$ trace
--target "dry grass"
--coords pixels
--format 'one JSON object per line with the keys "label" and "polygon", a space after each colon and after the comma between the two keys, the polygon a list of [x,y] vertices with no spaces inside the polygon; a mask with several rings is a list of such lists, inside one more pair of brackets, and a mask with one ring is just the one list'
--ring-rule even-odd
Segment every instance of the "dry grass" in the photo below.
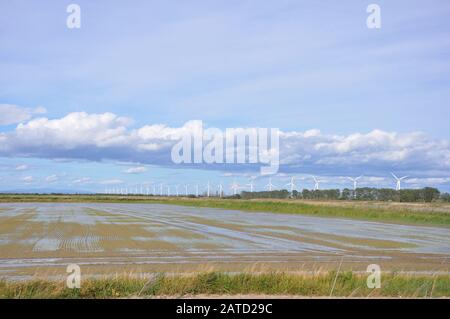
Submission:
{"label": "dry grass", "polygon": [[318,297],[332,296],[337,297],[374,297],[417,298],[450,297],[450,276],[426,276],[390,274],[382,275],[381,289],[368,289],[366,283],[366,275],[356,274],[349,272],[320,272],[304,274],[292,274],[280,272],[260,273],[243,273],[233,274],[207,271],[201,273],[186,275],[172,275],[156,274],[146,278],[127,274],[106,278],[82,280],[81,289],[67,289],[64,281],[54,281],[36,280],[24,282],[0,282],[0,298],[124,298],[147,297],[183,297],[229,295],[256,295]]}

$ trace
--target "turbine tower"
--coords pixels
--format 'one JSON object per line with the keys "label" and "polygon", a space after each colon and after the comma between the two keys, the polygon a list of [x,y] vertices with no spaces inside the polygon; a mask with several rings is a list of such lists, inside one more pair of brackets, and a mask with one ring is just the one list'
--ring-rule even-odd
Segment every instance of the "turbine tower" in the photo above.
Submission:
{"label": "turbine tower", "polygon": [[355,178],[349,177],[347,178],[353,182],[353,190],[356,191],[357,187],[357,183],[360,178],[362,178],[362,175]]}
{"label": "turbine tower", "polygon": [[314,190],[319,190],[320,186],[320,182],[314,175],[313,178],[315,183]]}
{"label": "turbine tower", "polygon": [[196,197],[199,197],[199,186],[200,185],[196,184]]}
{"label": "turbine tower", "polygon": [[185,186],[185,195],[187,198],[188,194],[188,184],[183,185]]}
{"label": "turbine tower", "polygon": [[233,183],[230,188],[233,190],[233,194],[236,195],[237,195],[237,190],[241,187],[235,182],[237,181],[233,181]]}
{"label": "turbine tower", "polygon": [[293,192],[296,186],[294,182],[294,177],[291,177],[291,178],[290,182],[286,184],[286,186],[290,186],[290,190],[291,196],[293,196]]}
{"label": "turbine tower", "polygon": [[272,184],[272,178],[269,178],[269,182],[266,186],[270,192],[271,190],[272,192],[272,190],[275,185]]}
{"label": "turbine tower", "polygon": [[207,197],[210,197],[210,183],[208,180],[207,185]]}
{"label": "turbine tower", "polygon": [[221,198],[223,195],[223,186],[221,182],[218,186],[219,190],[219,197]]}
{"label": "turbine tower", "polygon": [[250,186],[250,192],[253,192],[254,186],[254,184],[252,180],[251,180],[249,184],[246,185],[249,186]]}
{"label": "turbine tower", "polygon": [[179,190],[179,185],[177,185],[175,186],[176,194],[177,198],[179,195],[179,193],[178,188]]}
{"label": "turbine tower", "polygon": [[393,173],[391,171],[391,174],[394,178],[396,181],[396,189],[397,191],[401,190],[401,181],[409,176],[398,177]]}

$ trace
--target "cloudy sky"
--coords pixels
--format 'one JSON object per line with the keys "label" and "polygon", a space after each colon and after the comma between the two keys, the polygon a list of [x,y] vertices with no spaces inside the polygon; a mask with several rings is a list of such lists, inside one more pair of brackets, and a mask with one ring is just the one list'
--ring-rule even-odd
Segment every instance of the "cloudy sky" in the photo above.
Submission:
{"label": "cloudy sky", "polygon": [[[169,184],[230,183],[235,179],[243,185],[253,176],[261,189],[267,182],[267,177],[258,176],[259,170],[245,165],[216,166],[201,164],[180,167],[171,162],[170,154],[176,134],[196,127],[201,120],[204,126],[222,129],[242,127],[280,128],[280,172],[272,181],[280,186],[288,182],[289,176],[296,175],[299,188],[314,186],[310,175],[320,176],[325,186],[351,187],[345,176],[364,175],[361,185],[394,187],[390,172],[411,177],[405,182],[408,187],[434,186],[446,190],[450,189],[450,20],[450,4],[449,0],[349,1],[246,1],[133,1],[133,5],[118,1],[18,1],[0,1],[0,190],[45,188],[100,191],[107,187],[122,187],[165,182]],[[81,29],[70,29],[66,27],[67,5],[75,3],[81,7]],[[381,7],[381,29],[368,29],[366,7],[375,2]]]}

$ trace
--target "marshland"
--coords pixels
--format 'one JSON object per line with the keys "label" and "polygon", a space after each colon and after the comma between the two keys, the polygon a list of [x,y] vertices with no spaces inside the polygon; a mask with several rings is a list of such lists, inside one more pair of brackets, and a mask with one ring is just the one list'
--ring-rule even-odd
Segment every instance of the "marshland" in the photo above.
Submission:
{"label": "marshland", "polygon": [[[307,202],[299,201],[166,198],[71,195],[1,195],[0,202],[0,297],[112,297],[223,294],[256,294],[306,296],[328,296],[332,288],[334,296],[379,296],[438,297],[449,296],[450,282],[448,259],[450,255],[450,237],[449,208],[445,205],[333,202]],[[78,264],[82,270],[83,286],[75,292],[65,288],[66,268],[68,264]],[[375,292],[366,287],[366,269],[369,264],[381,265],[384,286]]]}

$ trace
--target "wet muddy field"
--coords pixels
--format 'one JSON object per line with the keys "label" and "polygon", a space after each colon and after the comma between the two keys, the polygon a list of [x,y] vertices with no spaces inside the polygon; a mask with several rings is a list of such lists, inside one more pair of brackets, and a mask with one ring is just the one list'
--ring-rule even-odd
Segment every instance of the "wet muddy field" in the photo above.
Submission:
{"label": "wet muddy field", "polygon": [[66,265],[73,263],[80,265],[83,273],[93,275],[109,275],[118,273],[183,272],[211,270],[238,271],[264,271],[271,270],[298,271],[314,271],[340,268],[364,271],[369,264],[376,263],[384,270],[395,271],[432,272],[449,273],[450,241],[450,229],[446,228],[404,225],[335,218],[323,218],[288,214],[256,213],[215,209],[149,204],[66,203],[0,203],[0,277],[8,279],[60,275],[65,274]]}

